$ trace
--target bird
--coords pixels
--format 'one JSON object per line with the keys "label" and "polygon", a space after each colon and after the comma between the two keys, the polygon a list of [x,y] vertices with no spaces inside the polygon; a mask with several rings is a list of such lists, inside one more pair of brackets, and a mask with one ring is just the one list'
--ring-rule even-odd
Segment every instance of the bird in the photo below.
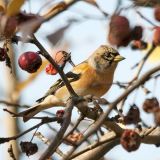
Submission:
{"label": "bird", "polygon": [[[119,62],[125,59],[124,57],[119,54],[117,50],[110,46],[106,45],[101,45],[84,61],[77,65],[73,67],[73,69],[67,73],[66,72],[66,76],[72,87],[77,95],[80,96],[93,95],[100,98],[102,96],[106,93],[107,93],[111,86],[113,82],[114,75],[115,69],[116,69]],[[38,113],[46,109],[53,107],[59,107],[57,106],[65,107],[67,101],[70,97],[70,94],[65,85],[62,79],[58,79],[49,89],[43,97],[37,100],[38,104],[24,111],[20,112],[17,116],[23,117],[24,122],[28,121],[30,119]]]}

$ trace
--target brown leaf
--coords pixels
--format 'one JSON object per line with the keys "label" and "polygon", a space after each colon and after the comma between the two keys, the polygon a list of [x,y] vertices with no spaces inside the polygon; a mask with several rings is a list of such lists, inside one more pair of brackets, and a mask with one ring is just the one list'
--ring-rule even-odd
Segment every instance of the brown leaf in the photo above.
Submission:
{"label": "brown leaf", "polygon": [[56,45],[63,37],[65,32],[69,27],[71,24],[66,24],[68,25],[64,26],[51,34],[47,36],[47,39],[53,44],[51,45]]}
{"label": "brown leaf", "polygon": [[24,3],[24,0],[11,0],[8,5],[7,8],[7,14],[8,16],[12,16],[16,15],[19,11],[21,7]]}
{"label": "brown leaf", "polygon": [[86,0],[86,2],[91,4],[97,7],[98,7],[98,5],[96,1],[97,0]]}
{"label": "brown leaf", "polygon": [[5,4],[3,0],[0,0],[0,12],[4,12],[6,7],[5,8]]}
{"label": "brown leaf", "polygon": [[20,32],[22,32],[22,36],[24,39],[25,42],[27,36],[32,34],[36,32],[39,28],[41,25],[43,21],[43,18],[40,16],[39,16],[35,17],[35,18],[21,24],[19,27]]}
{"label": "brown leaf", "polygon": [[40,16],[37,14],[23,12],[19,12],[21,13],[18,13],[16,17],[17,19],[17,21],[19,25],[27,22],[31,20],[38,19],[36,18]]}
{"label": "brown leaf", "polygon": [[27,157],[28,156],[35,154],[38,150],[38,147],[36,143],[29,142],[25,141],[27,142],[22,142],[22,140],[20,144],[22,152],[26,153]]}
{"label": "brown leaf", "polygon": [[83,138],[83,134],[82,133],[74,132],[76,133],[71,133],[66,139],[66,144],[68,142],[72,144],[74,144],[81,140]]}

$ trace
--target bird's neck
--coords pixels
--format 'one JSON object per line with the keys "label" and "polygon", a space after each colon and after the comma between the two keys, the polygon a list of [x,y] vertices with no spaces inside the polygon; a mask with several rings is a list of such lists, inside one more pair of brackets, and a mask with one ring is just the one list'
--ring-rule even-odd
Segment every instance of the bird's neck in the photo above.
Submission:
{"label": "bird's neck", "polygon": [[109,66],[106,68],[101,67],[101,68],[98,67],[96,62],[95,61],[93,57],[89,57],[87,61],[90,66],[95,70],[96,70],[97,73],[102,74],[114,74],[114,72],[117,66],[117,63],[113,63]]}

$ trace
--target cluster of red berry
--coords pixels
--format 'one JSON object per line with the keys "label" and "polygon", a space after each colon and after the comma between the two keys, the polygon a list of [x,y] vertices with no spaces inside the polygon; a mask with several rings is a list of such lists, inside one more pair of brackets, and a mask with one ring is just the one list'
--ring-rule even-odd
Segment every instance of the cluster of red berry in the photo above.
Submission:
{"label": "cluster of red berry", "polygon": [[[153,43],[156,45],[160,45],[160,27],[158,26],[154,28],[154,30]],[[156,20],[160,22],[160,6],[156,6],[154,10],[154,16]]]}
{"label": "cluster of red berry", "polygon": [[[18,62],[18,63],[21,69],[26,71],[30,73],[33,73],[37,71],[40,67],[42,63],[42,60],[40,56],[39,52],[38,52],[29,51],[24,53],[19,57]],[[60,51],[56,53],[54,59],[57,64],[61,67],[61,66],[65,65],[66,59],[66,54],[68,54],[68,53],[64,51]],[[48,64],[45,69],[47,74],[53,75],[57,74],[57,71],[52,64]],[[0,60],[5,60],[5,56],[6,54],[2,48],[0,51]]]}
{"label": "cluster of red berry", "polygon": [[125,129],[121,136],[120,141],[121,144],[124,148],[126,150],[129,152],[134,151],[138,149],[141,143],[141,138],[137,132],[133,130],[129,129]]}
{"label": "cluster of red berry", "polygon": [[[137,132],[133,130],[129,129],[126,129],[122,134],[120,140],[121,145],[129,152],[137,150],[139,147],[141,142],[141,138]],[[159,103],[157,99],[158,98],[152,97],[154,98],[148,98],[144,101],[143,106],[142,105],[144,111],[148,113],[153,113],[154,115],[155,123],[158,125],[160,125],[160,108]],[[124,116],[123,124],[137,124],[140,120],[140,113],[139,109],[135,106],[131,106],[131,107],[128,112],[126,116]]]}
{"label": "cluster of red berry", "polygon": [[130,27],[129,21],[125,16],[117,15],[113,15],[110,22],[110,27],[109,32],[108,39],[110,43],[110,44],[115,45],[119,47],[120,46],[126,46],[128,45],[130,41],[135,40],[136,40],[136,41],[141,39],[143,34],[143,28],[140,26],[136,26],[133,28]]}
{"label": "cluster of red berry", "polygon": [[[63,117],[65,113],[65,111],[63,110],[57,110],[56,115],[58,118],[63,118]],[[59,120],[56,122],[61,124],[63,121],[62,119],[60,120]]]}
{"label": "cluster of red berry", "polygon": [[0,61],[5,61],[6,59],[7,53],[6,49],[2,48],[0,48]]}
{"label": "cluster of red berry", "polygon": [[[114,15],[113,15],[110,22],[110,27],[108,37],[108,41],[109,39],[110,44],[115,45],[119,47],[122,46],[127,46],[132,40],[132,45],[131,43],[132,49],[143,49],[147,48],[147,43],[142,40],[143,32],[143,27],[141,26],[136,26],[132,28],[130,27],[129,20],[124,16],[122,16],[118,14]],[[158,26],[156,26],[152,29],[154,30],[153,39],[153,41],[152,39],[154,45],[160,45],[160,27]],[[160,21],[160,6],[156,6],[154,10],[154,16],[157,21]]]}

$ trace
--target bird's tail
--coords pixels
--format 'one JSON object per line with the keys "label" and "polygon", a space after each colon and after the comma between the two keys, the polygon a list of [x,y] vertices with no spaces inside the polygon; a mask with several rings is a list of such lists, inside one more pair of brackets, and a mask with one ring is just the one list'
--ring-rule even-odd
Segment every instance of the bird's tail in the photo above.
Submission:
{"label": "bird's tail", "polygon": [[54,96],[52,95],[53,96],[48,96],[48,97],[44,99],[44,101],[38,104],[37,105],[30,108],[24,111],[17,114],[16,116],[19,117],[23,117],[23,121],[25,122],[32,118],[34,116],[41,111],[47,109],[51,107],[58,106],[65,106],[65,103],[60,100]]}
{"label": "bird's tail", "polygon": [[45,108],[41,107],[40,103],[39,105],[37,105],[27,109],[27,110],[21,112],[16,115],[18,117],[23,117],[23,121],[25,122],[32,118],[34,116]]}

